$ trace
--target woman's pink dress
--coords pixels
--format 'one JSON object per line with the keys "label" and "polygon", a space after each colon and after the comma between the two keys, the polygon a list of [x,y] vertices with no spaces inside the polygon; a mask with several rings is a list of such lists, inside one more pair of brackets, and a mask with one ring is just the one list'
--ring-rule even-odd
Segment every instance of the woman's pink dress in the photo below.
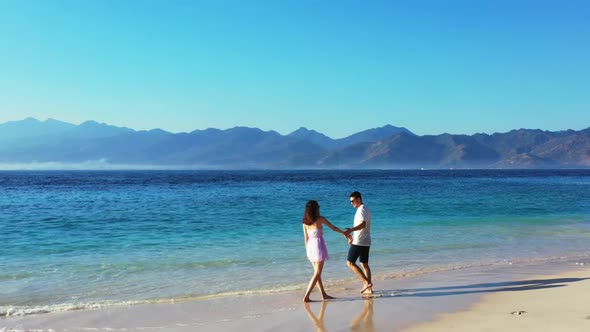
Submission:
{"label": "woman's pink dress", "polygon": [[308,240],[306,248],[307,253],[307,257],[310,262],[320,262],[328,259],[328,252],[327,247],[325,241],[323,237],[323,228],[307,229],[307,230]]}

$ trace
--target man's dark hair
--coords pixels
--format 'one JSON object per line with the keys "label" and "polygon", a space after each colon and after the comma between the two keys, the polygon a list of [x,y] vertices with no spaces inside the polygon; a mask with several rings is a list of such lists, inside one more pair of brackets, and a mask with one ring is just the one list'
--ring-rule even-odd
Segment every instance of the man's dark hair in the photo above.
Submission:
{"label": "man's dark hair", "polygon": [[356,191],[355,191],[351,193],[350,196],[351,197],[357,198],[362,200],[362,197],[360,192]]}

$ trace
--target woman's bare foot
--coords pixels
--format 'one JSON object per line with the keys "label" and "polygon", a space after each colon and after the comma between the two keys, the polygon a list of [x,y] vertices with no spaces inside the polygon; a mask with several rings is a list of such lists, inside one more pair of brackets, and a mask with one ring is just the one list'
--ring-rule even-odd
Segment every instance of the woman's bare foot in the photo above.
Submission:
{"label": "woman's bare foot", "polygon": [[333,297],[327,294],[325,294],[322,296],[324,301],[325,300],[335,299],[335,297]]}
{"label": "woman's bare foot", "polygon": [[303,300],[304,303],[308,303],[311,302],[310,298],[309,297],[305,297]]}

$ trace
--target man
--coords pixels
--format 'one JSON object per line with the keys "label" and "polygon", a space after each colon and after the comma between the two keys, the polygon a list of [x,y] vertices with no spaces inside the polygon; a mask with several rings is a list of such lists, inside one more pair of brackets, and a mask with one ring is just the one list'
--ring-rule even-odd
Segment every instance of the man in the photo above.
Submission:
{"label": "man", "polygon": [[[361,291],[361,295],[368,295],[373,294],[371,276],[371,271],[369,265],[369,253],[371,242],[370,230],[371,226],[371,211],[363,203],[361,193],[357,191],[350,194],[350,202],[353,207],[357,209],[355,214],[353,228],[346,228],[344,235],[349,236],[351,232],[354,232],[352,239],[349,239],[350,246],[347,261],[347,265],[357,276],[363,282],[364,286]],[[360,262],[362,269],[356,264],[357,258]]]}

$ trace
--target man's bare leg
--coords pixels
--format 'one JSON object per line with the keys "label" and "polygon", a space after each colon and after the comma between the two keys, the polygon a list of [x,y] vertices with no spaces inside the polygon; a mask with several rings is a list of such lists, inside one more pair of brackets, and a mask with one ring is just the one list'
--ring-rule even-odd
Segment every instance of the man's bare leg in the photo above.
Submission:
{"label": "man's bare leg", "polygon": [[363,293],[370,294],[374,293],[373,292],[372,287],[372,277],[371,270],[368,263],[362,263],[361,261],[361,266],[363,270],[369,286]]}
{"label": "man's bare leg", "polygon": [[365,292],[366,290],[371,288],[372,286],[371,282],[370,281],[365,274],[359,267],[359,266],[352,262],[348,261],[347,260],[347,265],[357,276],[363,283],[364,285],[363,290],[362,288],[361,293]]}

